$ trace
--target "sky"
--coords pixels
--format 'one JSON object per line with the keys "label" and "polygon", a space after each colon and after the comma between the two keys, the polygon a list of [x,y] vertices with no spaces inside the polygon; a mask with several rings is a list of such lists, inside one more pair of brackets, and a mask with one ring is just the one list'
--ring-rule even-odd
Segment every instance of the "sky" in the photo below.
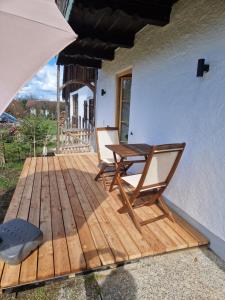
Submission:
{"label": "sky", "polygon": [[24,98],[31,97],[37,99],[41,99],[56,100],[56,77],[57,79],[56,72],[56,58],[52,58],[48,63],[47,65],[43,66],[35,76],[18,92],[17,97],[18,98]]}

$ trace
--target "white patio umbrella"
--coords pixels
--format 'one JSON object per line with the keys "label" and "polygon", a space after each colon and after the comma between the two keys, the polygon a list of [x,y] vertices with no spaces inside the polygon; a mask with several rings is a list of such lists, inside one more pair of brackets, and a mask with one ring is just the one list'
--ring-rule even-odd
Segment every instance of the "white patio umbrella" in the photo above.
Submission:
{"label": "white patio umbrella", "polygon": [[0,114],[2,113],[21,87],[45,64],[55,55],[65,47],[76,39],[76,35],[63,17],[56,5],[54,0],[0,0]]}

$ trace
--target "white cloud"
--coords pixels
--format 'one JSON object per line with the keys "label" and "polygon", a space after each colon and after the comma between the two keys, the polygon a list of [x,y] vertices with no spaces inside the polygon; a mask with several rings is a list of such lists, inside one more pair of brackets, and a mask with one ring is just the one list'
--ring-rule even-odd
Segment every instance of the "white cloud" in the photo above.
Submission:
{"label": "white cloud", "polygon": [[31,81],[30,81],[18,92],[17,97],[19,98],[28,97],[32,96],[33,98],[42,99],[56,100],[56,92],[57,68],[55,64],[47,64],[35,75]]}

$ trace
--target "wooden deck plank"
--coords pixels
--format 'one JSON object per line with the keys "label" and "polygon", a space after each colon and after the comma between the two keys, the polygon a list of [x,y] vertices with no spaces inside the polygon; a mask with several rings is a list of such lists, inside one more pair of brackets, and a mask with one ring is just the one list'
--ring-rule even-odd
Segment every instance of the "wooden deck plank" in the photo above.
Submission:
{"label": "wooden deck plank", "polygon": [[[143,236],[150,246],[149,253],[150,251],[151,255],[155,254],[162,253],[166,252],[166,245],[160,241],[160,237],[155,234],[152,230],[151,225],[150,227],[149,224],[142,227],[142,232]],[[95,177],[95,173],[97,173],[96,157],[92,155],[82,158],[90,161],[88,165],[89,169],[92,168],[91,171],[93,172],[92,176]],[[145,215],[142,209],[136,211],[138,217],[141,219],[145,218]],[[114,190],[114,193],[116,193],[118,199],[120,196],[118,195],[120,195],[118,190]],[[100,183],[97,184],[100,185]]]}
{"label": "wooden deck plank", "polygon": [[[179,236],[183,238],[189,247],[193,247],[198,246],[198,242],[197,239],[196,239],[181,227],[178,223],[174,222],[173,222],[167,218],[166,217],[165,221]],[[159,209],[159,207],[154,204],[150,207],[159,215],[163,212]]]}
{"label": "wooden deck plank", "polygon": [[[25,162],[18,181],[15,191],[11,200],[10,205],[5,215],[4,222],[10,221],[9,220],[16,217],[18,212],[20,203],[25,185],[27,178],[28,173],[31,160],[30,158],[27,158]],[[2,279],[3,270],[5,265],[5,264],[1,259],[0,264],[0,275]]]}
{"label": "wooden deck plank", "polygon": [[[181,237],[164,221],[168,219],[169,218],[165,218],[149,224],[150,227],[154,227],[154,230],[159,230],[159,236],[166,238],[170,241],[172,242],[172,246],[171,250],[169,248],[169,251],[175,250],[186,248],[188,246],[185,240]],[[161,211],[162,210],[157,211],[153,209],[152,210],[152,206],[146,206],[142,207],[142,210],[143,208],[148,219],[150,214],[150,218],[154,218],[159,216],[163,214]],[[157,207],[157,205],[154,206]]]}
{"label": "wooden deck plank", "polygon": [[48,161],[49,173],[50,195],[51,210],[52,226],[53,246],[54,258],[54,262],[55,276],[59,276],[61,275],[68,274],[71,270],[66,238],[63,219],[62,214],[62,210],[59,197],[58,185],[57,183],[55,171],[53,158],[49,156]]}
{"label": "wooden deck plank", "polygon": [[[150,246],[150,250],[151,255],[158,253],[162,253],[166,252],[166,247],[157,237],[148,225],[146,225],[142,227],[142,232],[143,236]],[[96,156],[92,155],[83,158],[83,160],[88,160],[89,162],[89,168],[92,167],[92,175],[93,179],[95,177],[95,173],[98,171],[96,161]],[[143,216],[142,210],[138,210],[137,213],[137,215],[140,219],[144,217]],[[117,188],[115,191],[114,189],[114,193],[116,193],[118,199],[120,198],[120,194]],[[98,186],[101,186],[101,183],[98,183]],[[122,207],[122,202],[121,205]]]}
{"label": "wooden deck plank", "polygon": [[205,237],[189,224],[177,214],[174,211],[173,214],[177,223],[187,232],[197,240],[198,240],[198,245],[206,245],[208,244],[208,240]]}
{"label": "wooden deck plank", "polygon": [[[123,225],[129,230],[131,237],[136,244],[140,251],[142,256],[144,256],[149,255],[153,253],[151,247],[135,227],[132,221],[128,215],[124,214],[117,214],[120,219]],[[96,195],[97,199],[104,198],[102,199],[107,199],[109,196],[105,190],[102,187],[101,183],[93,181],[95,172],[97,172],[97,168],[95,164],[91,166],[89,162],[86,161],[84,157],[80,157],[78,161],[86,168],[82,169],[84,173],[87,178],[89,186],[91,186],[93,191]],[[118,204],[118,198],[116,193],[112,191],[109,204],[112,208],[113,209],[118,209],[120,208],[120,204]],[[92,175],[89,174],[90,170]]]}
{"label": "wooden deck plank", "polygon": [[[167,245],[161,241],[162,237],[160,236],[158,236],[158,231],[156,232],[154,232],[152,226],[148,226],[151,224],[147,224],[147,225],[142,226],[142,233],[146,240],[150,243],[152,250],[152,254],[164,253],[168,251],[167,250],[168,245]],[[138,210],[136,210],[136,214],[139,218],[140,219],[145,219],[145,215],[146,216],[142,209]]]}
{"label": "wooden deck plank", "polygon": [[[122,245],[116,233],[112,227],[101,206],[100,206],[98,201],[97,198],[102,196],[96,188],[96,184],[95,183],[85,170],[85,164],[83,170],[81,164],[79,167],[83,174],[86,180],[87,185],[83,183],[83,189],[86,191],[84,192],[88,191],[87,196],[89,202],[92,209],[95,213],[99,223],[104,232],[106,238],[115,258],[115,261],[118,262],[122,261],[128,257],[126,251]],[[76,169],[76,164],[75,167]]]}
{"label": "wooden deck plank", "polygon": [[[73,179],[74,179],[74,186],[76,191],[80,190],[78,192],[80,203],[82,208],[91,232],[99,257],[103,265],[114,264],[115,260],[111,250],[98,221],[95,214],[90,205],[88,200],[88,196],[90,196],[89,186],[87,185],[82,173],[78,171],[76,175]],[[66,178],[69,174],[63,157],[60,157],[59,160],[65,176],[65,183],[72,179]],[[78,170],[78,165],[73,165]],[[71,163],[72,164],[72,160]]]}
{"label": "wooden deck plank", "polygon": [[24,189],[23,194],[18,212],[17,217],[26,220],[28,220],[30,206],[31,202],[33,187],[34,180],[35,174],[37,158],[32,158],[30,165],[28,176],[26,182],[25,188]]}
{"label": "wooden deck plank", "polygon": [[[42,158],[37,158],[37,161],[35,174],[33,188],[30,207],[28,221],[34,225],[38,227],[39,227],[40,209],[41,187],[41,180],[42,162]],[[22,283],[31,282],[36,280],[37,272],[37,270],[38,250],[36,250],[22,263],[21,268],[20,277],[19,281],[22,285]]]}
{"label": "wooden deck plank", "polygon": [[[196,246],[196,241],[198,241],[198,245],[204,245],[208,244],[208,240],[200,233],[196,230],[189,224],[178,215],[175,213],[174,213],[176,220],[176,224],[178,225],[174,225],[174,223],[167,219],[165,222],[172,227],[175,232],[179,235],[180,232],[180,236],[188,245],[190,247]],[[87,156],[90,159],[97,165],[97,157],[93,154],[91,154]],[[182,245],[181,248],[183,247]]]}
{"label": "wooden deck plank", "polygon": [[[78,199],[79,195],[78,196],[79,191],[76,191],[73,184],[76,173],[74,169],[70,167],[71,163],[67,161],[67,167],[69,170],[70,174],[71,175],[66,177],[66,184],[65,189],[64,187],[66,194],[68,190],[68,199],[70,200],[70,204],[72,209],[71,212],[73,212],[73,216],[77,227],[77,231],[79,232],[79,237],[81,242],[81,246],[85,257],[86,263],[88,268],[96,268],[100,266],[101,262],[98,256],[98,253],[96,248],[90,231],[85,218],[82,208]],[[79,259],[83,259],[82,255]],[[55,158],[55,162],[57,159],[59,158]],[[65,176],[65,171],[64,174]]]}
{"label": "wooden deck plank", "polygon": [[[169,251],[177,250],[187,248],[190,244],[190,248],[192,246],[197,246],[196,241],[185,231],[176,223],[171,222],[168,218],[165,218],[152,223],[147,224],[147,225],[152,231],[152,232],[156,234],[162,243],[166,245],[166,250]],[[142,219],[150,219],[164,214],[156,204],[154,204],[150,206],[144,206],[137,210],[138,212],[142,211]]]}
{"label": "wooden deck plank", "polygon": [[[184,239],[174,230],[171,231],[171,227],[163,220],[159,220],[161,221],[154,222],[146,225],[142,227],[143,234],[148,241],[152,244],[154,254],[155,253],[161,253],[174,250],[181,249],[187,247],[187,243],[185,239]],[[144,220],[155,217],[157,215],[151,209],[147,207],[145,207],[135,210],[139,218]],[[96,157],[92,155],[87,156],[94,164],[96,166],[96,161]],[[114,193],[117,193],[117,199],[119,196],[118,190],[114,190]],[[95,174],[97,171],[97,167],[96,167],[94,172]],[[168,236],[168,230],[170,234]],[[146,226],[148,229],[147,231]],[[94,174],[93,177],[94,179]]]}
{"label": "wooden deck plank", "polygon": [[[115,231],[117,232],[121,242],[124,248],[126,249],[129,259],[134,259],[140,257],[141,257],[141,253],[138,248],[136,244],[133,241],[129,234],[129,232],[123,225],[119,219],[118,214],[114,211],[116,210],[112,209],[109,203],[111,199],[111,197],[108,192],[105,199],[101,198],[98,197],[99,204],[101,205],[110,221]],[[89,167],[90,168],[91,164]]]}
{"label": "wooden deck plank", "polygon": [[[165,245],[166,252],[176,250],[177,246],[177,245],[166,233],[159,225],[158,220],[157,222],[153,222],[146,225],[154,234],[157,238],[157,239],[161,241],[161,243]],[[138,211],[141,212],[141,219],[144,220],[153,218],[157,215],[148,209],[150,208],[149,207],[144,207],[146,206],[138,208]],[[140,214],[139,215],[140,217]]]}
{"label": "wooden deck plank", "polygon": [[48,161],[46,157],[44,157],[42,167],[42,178],[41,197],[40,220],[40,228],[43,233],[43,244],[39,247],[38,264],[37,279],[40,280],[50,278],[54,276],[54,267],[53,254],[52,231],[51,219],[50,196],[50,190],[48,172]]}
{"label": "wooden deck plank", "polygon": [[[83,173],[88,175],[90,178],[86,177],[89,183],[92,187],[92,191],[95,195],[96,202],[95,203],[96,208],[100,207],[103,213],[102,215],[105,217],[105,221],[109,220],[113,230],[116,234],[117,238],[122,247],[119,253],[118,248],[115,254],[116,260],[123,258],[125,260],[137,258],[141,256],[140,252],[136,245],[134,244],[129,235],[119,223],[120,222],[118,218],[114,213],[115,213],[107,203],[107,199],[109,198],[109,194],[105,192],[102,186],[97,182],[93,181],[93,175],[95,171],[93,173],[94,167],[88,160],[86,166],[84,162],[84,157],[82,157],[83,167]],[[129,243],[125,247],[125,242],[121,235],[122,230],[122,235],[126,235],[125,240]],[[74,161],[78,161],[80,156],[74,155]],[[134,251],[134,247],[135,248],[135,254]]]}
{"label": "wooden deck plank", "polygon": [[27,158],[25,162],[21,173],[16,187],[15,191],[11,200],[10,205],[7,211],[6,215],[4,219],[4,222],[9,221],[9,220],[14,218],[17,216],[24,189],[28,175],[29,170],[31,161],[31,158]]}
{"label": "wooden deck plank", "polygon": [[[93,180],[97,172],[97,156],[93,154],[81,154],[77,155],[43,158],[34,158],[26,160],[13,197],[4,221],[17,217],[25,219],[40,227],[44,234],[44,243],[35,251],[20,265],[12,266],[0,262],[1,288],[6,288],[31,283],[81,271],[88,270],[145,256],[158,254],[189,247],[208,244],[207,239],[178,215],[174,214],[176,222],[172,222],[167,218],[142,226],[143,234],[137,230],[128,214],[119,214],[118,209],[122,206],[118,189],[114,189],[111,193],[104,190],[102,183]],[[162,212],[156,204],[136,209],[137,216],[142,219],[146,219],[160,215]]]}
{"label": "wooden deck plank", "polygon": [[79,272],[86,269],[86,264],[83,253],[77,229],[76,224],[72,210],[72,208],[69,197],[69,191],[67,191],[67,184],[64,180],[61,168],[59,162],[58,158],[54,158],[54,163],[57,181],[58,186],[59,190],[60,199],[62,210],[62,215],[63,217],[67,243],[70,261],[71,269],[72,272]]}
{"label": "wooden deck plank", "polygon": [[[126,228],[128,228],[132,235],[133,240],[135,241],[142,255],[143,256],[147,256],[152,254],[153,252],[151,246],[136,228],[133,222],[130,218],[128,214],[119,214],[119,216],[122,222]],[[112,199],[111,203],[116,210],[120,209],[121,207],[121,203],[116,192],[117,191],[112,191]]]}
{"label": "wooden deck plank", "polygon": [[[161,253],[176,250],[176,245],[166,234],[158,225],[157,222],[153,222],[148,224],[144,226],[142,226],[142,234],[152,247],[152,253]],[[149,207],[140,207],[135,211],[140,220],[145,220],[150,219],[155,217],[154,213],[150,210],[149,211]],[[118,189],[114,189],[111,193],[115,192],[117,201],[120,199],[120,193]],[[119,208],[123,207],[122,206],[122,202],[120,202],[120,204]],[[124,215],[128,215],[126,214],[121,214]]]}
{"label": "wooden deck plank", "polygon": [[[34,178],[35,171],[36,165],[36,158],[32,158],[30,163],[24,188],[17,215],[11,216],[13,218],[17,217],[26,220],[28,219],[29,210],[32,194]],[[11,265],[5,264],[1,280],[1,287],[6,287],[14,285],[17,285],[19,282],[19,278],[20,274],[21,264],[15,265]]]}

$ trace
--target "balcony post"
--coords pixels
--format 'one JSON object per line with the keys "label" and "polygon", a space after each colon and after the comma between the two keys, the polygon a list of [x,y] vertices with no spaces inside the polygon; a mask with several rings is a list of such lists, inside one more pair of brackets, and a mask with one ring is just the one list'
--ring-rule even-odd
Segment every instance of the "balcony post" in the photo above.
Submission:
{"label": "balcony post", "polygon": [[59,154],[60,150],[60,65],[57,65],[57,110],[56,108],[57,112],[57,144],[56,153]]}

